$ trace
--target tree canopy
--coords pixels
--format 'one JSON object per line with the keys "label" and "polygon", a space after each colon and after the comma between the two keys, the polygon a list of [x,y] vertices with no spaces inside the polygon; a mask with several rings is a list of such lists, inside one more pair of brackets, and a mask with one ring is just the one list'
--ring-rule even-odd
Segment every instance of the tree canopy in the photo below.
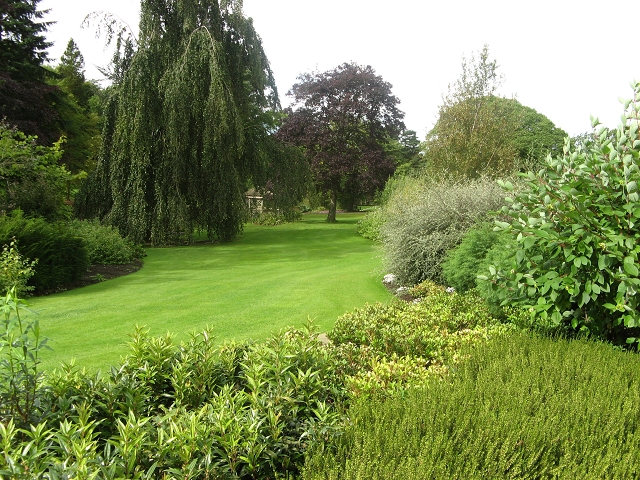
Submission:
{"label": "tree canopy", "polygon": [[473,54],[469,60],[463,58],[461,75],[444,96],[436,124],[426,137],[425,158],[429,168],[435,171],[442,171],[458,176],[473,178],[483,174],[495,175],[520,167],[525,167],[542,162],[548,153],[560,153],[566,133],[554,125],[548,118],[532,109],[521,104],[514,98],[507,98],[497,95],[504,78],[498,73],[497,61],[489,59],[488,45],[478,55]]}
{"label": "tree canopy", "polygon": [[0,119],[5,118],[7,122],[30,135],[36,135],[40,144],[51,144],[59,137],[56,126],[57,114],[51,107],[52,97],[56,88],[45,83],[47,72],[43,65],[47,58],[47,48],[51,45],[46,40],[44,34],[47,29],[48,23],[40,21],[46,11],[37,10],[40,0],[1,0],[0,5]]}
{"label": "tree canopy", "polygon": [[[270,186],[275,199],[292,199],[299,184],[293,176],[300,173],[298,152],[280,145],[268,135],[276,126],[275,110],[280,107],[274,80],[259,37],[250,18],[244,17],[241,1],[211,0],[141,0],[140,29],[136,47],[127,42],[130,53],[114,68],[116,83],[106,107],[102,148],[96,169],[77,199],[78,213],[82,216],[96,216],[118,227],[122,233],[136,240],[164,244],[182,235],[190,236],[194,229],[205,231],[211,239],[230,240],[241,231],[245,210],[244,192],[250,187]],[[282,167],[276,173],[270,169],[274,166]]]}
{"label": "tree canopy", "polygon": [[371,66],[362,66],[352,63],[345,63],[327,72],[301,74],[289,93],[295,102],[277,136],[288,142],[303,147],[310,165],[316,187],[330,194],[331,202],[327,221],[335,221],[337,199],[339,195],[354,196],[372,193],[383,185],[395,167],[394,161],[385,151],[384,146],[392,139],[396,139],[404,127],[402,120],[404,115],[398,108],[399,100],[391,93],[392,86],[377,75]]}

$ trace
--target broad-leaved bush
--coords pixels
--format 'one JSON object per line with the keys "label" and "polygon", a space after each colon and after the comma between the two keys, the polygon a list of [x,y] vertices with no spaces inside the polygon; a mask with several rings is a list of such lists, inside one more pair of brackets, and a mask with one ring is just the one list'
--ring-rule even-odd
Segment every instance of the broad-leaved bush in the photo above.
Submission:
{"label": "broad-leaved bush", "polygon": [[[534,317],[557,326],[569,326],[574,330],[605,337],[611,340],[634,342],[640,331],[639,295],[640,277],[638,266],[640,250],[640,197],[639,193],[640,171],[640,82],[634,84],[634,99],[626,102],[622,121],[614,133],[601,126],[595,133],[594,141],[585,148],[572,147],[567,138],[562,156],[547,159],[545,167],[537,173],[530,172],[525,175],[527,189],[512,198],[508,206],[503,207],[503,214],[510,217],[510,222],[497,222],[499,229],[510,232],[518,243],[514,267],[508,271],[492,268],[489,276],[495,290],[507,305],[519,305],[529,309]],[[509,191],[512,185],[505,181],[504,186]]]}

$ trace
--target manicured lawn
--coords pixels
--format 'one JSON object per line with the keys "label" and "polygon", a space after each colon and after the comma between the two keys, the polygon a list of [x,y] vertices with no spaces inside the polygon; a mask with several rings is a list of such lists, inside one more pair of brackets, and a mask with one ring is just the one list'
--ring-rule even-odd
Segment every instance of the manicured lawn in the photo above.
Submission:
{"label": "manicured lawn", "polygon": [[324,215],[305,215],[304,221],[273,227],[247,226],[242,237],[228,244],[148,249],[143,268],[134,274],[60,294],[30,299],[30,308],[38,312],[43,335],[50,338],[52,350],[43,356],[45,368],[53,368],[76,357],[77,364],[91,369],[104,368],[119,361],[121,355],[126,352],[128,337],[136,325],[145,325],[153,336],[173,332],[178,340],[211,325],[217,340],[251,338],[259,340],[287,326],[302,326],[310,316],[323,332],[330,328],[339,315],[358,306],[390,298],[382,284],[379,253],[373,243],[357,235],[354,225],[362,214],[339,215],[337,224],[326,224]]}

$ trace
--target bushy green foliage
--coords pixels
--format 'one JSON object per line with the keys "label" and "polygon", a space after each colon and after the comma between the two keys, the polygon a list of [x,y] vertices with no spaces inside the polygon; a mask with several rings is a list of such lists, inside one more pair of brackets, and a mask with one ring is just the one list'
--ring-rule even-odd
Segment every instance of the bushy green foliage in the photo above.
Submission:
{"label": "bushy green foliage", "polygon": [[73,234],[82,239],[88,256],[88,260],[91,265],[100,264],[127,264],[144,255],[143,247],[135,245],[131,240],[122,237],[119,233],[118,229],[112,226],[102,224],[96,220],[74,220],[69,223],[69,229]]}
{"label": "bushy green foliage", "polygon": [[503,249],[510,236],[494,231],[493,223],[482,223],[472,228],[464,234],[460,244],[448,252],[442,264],[443,276],[447,284],[453,287],[460,293],[476,288],[478,275],[486,273],[488,269],[486,258],[489,252],[494,248]]}
{"label": "bushy green foliage", "polygon": [[5,244],[0,255],[0,292],[5,292],[14,289],[16,294],[20,296],[27,292],[32,291],[34,287],[27,285],[28,280],[33,276],[35,267],[37,261],[29,261],[29,259],[24,259],[18,250],[14,239],[7,245]]}
{"label": "bushy green foliage", "polygon": [[249,217],[250,222],[257,225],[272,226],[281,225],[281,224],[300,219],[301,215],[300,213],[294,214],[284,215],[279,212],[269,211],[265,211],[260,213],[254,213]]}
{"label": "bushy green foliage", "polygon": [[14,238],[20,246],[21,254],[32,260],[38,260],[34,275],[28,280],[28,285],[34,287],[36,293],[53,291],[62,287],[66,284],[81,277],[86,271],[88,267],[87,253],[82,240],[71,233],[64,223],[49,223],[41,218],[25,218],[20,211],[14,211],[12,215],[0,217],[0,244],[9,244]]}
{"label": "bushy green foliage", "polygon": [[431,282],[425,282],[419,289],[424,295],[419,302],[411,303],[397,301],[387,304],[368,305],[341,316],[328,336],[335,344],[340,373],[346,376],[345,383],[353,395],[383,395],[423,383],[430,377],[445,375],[451,366],[457,363],[462,345],[476,342],[512,328],[498,323],[491,315],[477,296],[470,294],[462,295],[451,293]]}
{"label": "bushy green foliage", "polygon": [[46,378],[46,394],[40,400],[42,411],[31,428],[23,428],[13,421],[0,422],[0,442],[4,453],[0,458],[0,475],[19,478],[75,474],[80,478],[233,478],[244,479],[291,478],[303,464],[305,450],[313,444],[332,442],[343,422],[337,403],[341,395],[329,350],[318,342],[312,329],[285,331],[260,344],[227,343],[218,347],[208,330],[178,345],[170,335],[152,339],[144,329],[139,328],[132,334],[131,351],[120,366],[105,374],[90,375],[69,365]]}
{"label": "bushy green foliage", "polygon": [[584,341],[556,341],[520,333],[496,338],[464,351],[471,354],[459,366],[448,382],[430,381],[422,388],[379,401],[369,399],[354,406],[349,412],[350,424],[334,449],[320,449],[308,459],[303,476],[306,480],[347,478],[396,479],[454,478],[475,479],[606,479],[637,478],[640,474],[640,413],[636,406],[640,400],[640,358],[636,355],[612,349],[609,345]]}
{"label": "bushy green foliage", "polygon": [[[638,185],[640,178],[640,140],[638,118],[640,114],[640,83],[635,83],[634,100],[626,103],[624,117],[613,138],[607,129],[600,128],[593,143],[584,148],[573,149],[567,139],[562,157],[548,159],[545,168],[537,173],[526,174],[527,190],[513,198],[502,211],[511,218],[511,222],[498,222],[499,227],[512,233],[518,244],[515,266],[512,271],[491,270],[493,285],[506,304],[523,306],[531,309],[533,315],[539,319],[617,341],[627,339],[632,343],[640,333],[639,295],[640,279],[638,264],[640,249],[640,231],[637,224],[640,217]],[[512,189],[510,183],[503,183],[507,189]]]}
{"label": "bushy green foliage", "polygon": [[26,309],[26,303],[17,296],[16,289],[12,287],[5,295],[0,297],[0,309],[4,315],[0,323],[0,426],[10,423],[26,428],[33,422],[37,420],[42,411],[40,402],[42,394],[41,373],[38,367],[40,362],[39,357],[40,351],[46,347],[47,339],[41,337],[38,319],[26,322],[22,318],[21,311]]}
{"label": "bushy green foliage", "polygon": [[492,218],[491,212],[498,210],[503,204],[504,193],[494,181],[484,178],[473,180],[458,180],[443,178],[430,180],[416,179],[408,181],[394,191],[386,207],[385,222],[381,229],[385,258],[385,269],[397,276],[401,284],[412,285],[427,279],[443,282],[441,264],[448,251],[457,245],[466,231],[477,223]]}
{"label": "bushy green foliage", "polygon": [[5,124],[0,117],[0,187],[0,212],[8,213],[15,209],[20,209],[28,215],[41,216],[51,220],[67,218],[70,212],[64,203],[67,183],[71,176],[64,166],[59,166],[58,162],[62,155],[62,141],[57,142],[51,147],[38,146],[36,137],[29,136]]}
{"label": "bushy green foliage", "polygon": [[358,221],[356,226],[358,234],[359,234],[365,238],[375,241],[380,241],[380,230],[385,220],[384,210],[380,207],[378,207],[368,212],[363,218]]}

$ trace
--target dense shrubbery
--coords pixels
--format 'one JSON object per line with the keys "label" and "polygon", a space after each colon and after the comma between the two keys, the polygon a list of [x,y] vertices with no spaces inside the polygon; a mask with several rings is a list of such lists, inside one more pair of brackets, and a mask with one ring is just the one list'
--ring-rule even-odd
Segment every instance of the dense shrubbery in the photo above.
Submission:
{"label": "dense shrubbery", "polygon": [[37,418],[24,419],[17,415],[4,414],[0,422],[0,443],[4,447],[0,460],[0,475],[12,478],[37,478],[45,472],[53,478],[63,475],[85,478],[245,478],[287,478],[302,466],[305,449],[316,443],[332,441],[343,421],[336,404],[341,394],[328,351],[310,331],[289,330],[262,344],[227,344],[217,347],[207,330],[181,345],[174,344],[170,336],[151,338],[139,328],[132,337],[132,351],[119,368],[113,368],[108,375],[89,375],[70,366],[49,376],[37,392],[38,409],[31,409]]}
{"label": "dense shrubbery", "polygon": [[250,215],[249,220],[252,224],[267,226],[275,226],[301,219],[301,215],[299,211],[290,212],[286,215],[276,211],[265,211],[260,213],[255,212]]}
{"label": "dense shrubbery", "polygon": [[412,303],[398,301],[388,304],[369,305],[346,314],[339,318],[329,336],[334,343],[340,372],[347,377],[345,381],[348,389],[357,396],[388,394],[394,391],[423,383],[430,377],[445,375],[450,367],[459,361],[458,353],[462,345],[479,341],[510,329],[509,325],[503,325],[496,321],[475,295],[467,294],[448,293],[445,289],[427,281],[410,291],[422,300]]}
{"label": "dense shrubbery", "polygon": [[69,223],[69,230],[75,235],[79,237],[83,240],[87,253],[89,263],[93,265],[98,264],[126,264],[142,257],[144,253],[141,246],[136,245],[128,239],[123,238],[115,227],[101,224],[96,220],[74,220]]}
{"label": "dense shrubbery", "polygon": [[[499,227],[512,234],[518,245],[513,266],[510,270],[491,269],[492,285],[505,304],[522,306],[531,310],[534,316],[542,321],[619,341],[634,342],[640,334],[639,296],[640,278],[638,263],[640,255],[640,231],[638,227],[640,216],[638,184],[640,180],[640,138],[639,131],[640,101],[640,82],[634,89],[635,101],[627,103],[623,122],[612,137],[610,130],[601,127],[592,143],[584,149],[571,147],[568,139],[562,157],[549,158],[544,169],[536,174],[530,172],[526,176],[526,189],[512,198],[509,206],[502,211],[511,218],[511,222],[498,222]],[[509,183],[503,183],[507,189],[513,189]]]}
{"label": "dense shrubbery", "polygon": [[8,245],[15,238],[19,246],[20,252],[24,257],[37,261],[35,273],[27,283],[40,293],[54,291],[68,283],[81,277],[86,271],[89,265],[86,251],[82,239],[76,236],[62,223],[49,223],[41,218],[25,218],[20,211],[14,211],[12,215],[0,217],[0,245]]}
{"label": "dense shrubbery", "polygon": [[639,358],[633,354],[617,351],[606,345],[583,341],[556,341],[524,334],[502,336],[463,352],[469,355],[448,382],[430,381],[422,388],[380,401],[372,400],[358,403],[349,411],[350,423],[335,449],[320,450],[308,460],[303,478],[308,480],[346,478],[397,479],[454,478],[538,479],[547,478],[573,479],[636,478],[640,475],[640,412],[636,407],[640,401]]}
{"label": "dense shrubbery", "polygon": [[448,179],[433,180],[429,181],[413,179],[394,191],[385,208],[385,222],[381,229],[387,270],[397,275],[401,283],[407,285],[416,284],[426,279],[443,282],[441,264],[447,252],[459,243],[464,233],[478,222],[489,220],[492,216],[491,212],[498,210],[503,204],[504,193],[493,180],[485,179],[459,181]]}
{"label": "dense shrubbery", "polygon": [[367,212],[365,216],[358,220],[356,228],[358,233],[363,237],[375,241],[380,241],[380,231],[385,219],[384,211],[382,207],[379,207]]}
{"label": "dense shrubbery", "polygon": [[64,166],[58,165],[63,153],[61,148],[62,142],[57,142],[51,147],[38,146],[36,137],[26,135],[18,130],[9,128],[0,117],[0,181],[0,213],[5,214],[15,209],[20,209],[28,215],[40,216],[52,221],[68,218],[70,210],[64,203],[67,183],[71,178],[69,173]]}

